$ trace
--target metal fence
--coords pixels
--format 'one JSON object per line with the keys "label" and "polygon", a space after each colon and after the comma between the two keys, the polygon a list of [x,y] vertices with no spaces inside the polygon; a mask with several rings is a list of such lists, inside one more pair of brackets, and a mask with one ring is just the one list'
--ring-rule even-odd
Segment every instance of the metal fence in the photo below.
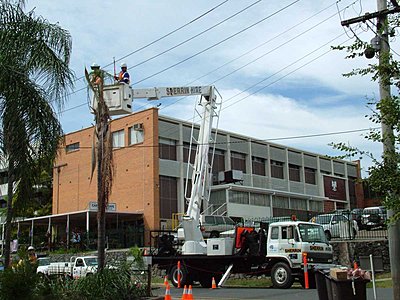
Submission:
{"label": "metal fence", "polygon": [[348,240],[378,240],[387,239],[387,225],[386,227],[387,220],[386,215],[378,213],[365,213],[361,210],[357,214],[350,211],[337,211],[329,213],[319,213],[304,211],[300,214],[294,213],[290,215],[269,218],[276,221],[283,220],[290,220],[294,214],[298,220],[314,222],[322,225],[327,239],[331,241]]}

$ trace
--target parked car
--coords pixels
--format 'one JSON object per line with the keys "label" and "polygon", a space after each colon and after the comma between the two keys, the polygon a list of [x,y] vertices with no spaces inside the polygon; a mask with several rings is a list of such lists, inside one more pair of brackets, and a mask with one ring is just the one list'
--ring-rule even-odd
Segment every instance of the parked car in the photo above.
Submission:
{"label": "parked car", "polygon": [[[219,237],[221,232],[227,231],[235,228],[236,224],[231,218],[227,216],[209,215],[201,215],[200,220],[201,229],[204,238],[215,238]],[[178,240],[184,240],[184,232],[182,226],[177,232]]]}
{"label": "parked car", "polygon": [[386,210],[385,208],[381,206],[376,206],[378,207],[370,207],[364,208],[362,215],[362,221],[363,227],[369,230],[380,227],[384,228],[386,227],[386,223],[387,217]]}
{"label": "parked car", "polygon": [[41,257],[37,259],[38,265],[37,269],[37,273],[40,275],[48,275],[48,270],[50,263],[50,259],[47,257]]}
{"label": "parked car", "polygon": [[358,226],[356,220],[350,220],[346,215],[340,214],[325,214],[323,215],[319,215],[314,217],[309,221],[312,222],[317,223],[322,225],[326,236],[327,240],[331,240],[333,238],[354,238],[357,234],[358,230]]}

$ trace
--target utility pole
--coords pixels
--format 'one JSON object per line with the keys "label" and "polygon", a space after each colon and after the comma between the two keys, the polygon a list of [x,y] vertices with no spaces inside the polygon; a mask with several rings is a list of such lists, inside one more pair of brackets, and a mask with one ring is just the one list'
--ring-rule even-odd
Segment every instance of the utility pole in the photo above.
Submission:
{"label": "utility pole", "polygon": [[[400,12],[400,7],[396,0],[390,0],[394,7],[393,9],[387,9],[387,0],[377,0],[377,12],[341,22],[343,26],[348,26],[355,23],[364,22],[373,18],[377,18],[377,32],[381,33],[379,41],[380,41],[379,56],[379,66],[382,67],[389,64],[389,55],[390,51],[388,35],[388,20],[387,16],[390,14]],[[388,225],[388,235],[390,262],[393,285],[393,292],[394,300],[400,300],[400,223],[400,219],[395,222]],[[383,155],[384,163],[393,163],[392,157],[393,159],[395,153],[394,136],[392,126],[386,123],[385,116],[381,114],[381,129],[383,148]],[[380,102],[386,101],[391,99],[390,88],[390,78],[381,73],[379,79]],[[388,217],[393,216],[395,212],[388,210]],[[399,197],[400,195],[393,195]]]}

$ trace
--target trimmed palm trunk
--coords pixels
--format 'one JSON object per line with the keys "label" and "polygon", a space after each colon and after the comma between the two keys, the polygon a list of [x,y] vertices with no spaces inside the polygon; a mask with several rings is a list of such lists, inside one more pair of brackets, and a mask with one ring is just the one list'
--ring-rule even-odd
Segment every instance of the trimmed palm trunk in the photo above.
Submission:
{"label": "trimmed palm trunk", "polygon": [[97,214],[98,230],[98,239],[97,243],[98,257],[98,265],[99,271],[103,270],[105,265],[105,252],[106,230],[106,209],[111,192],[113,179],[113,163],[112,140],[109,123],[110,119],[108,108],[103,97],[103,85],[105,72],[101,70],[94,70],[90,75],[85,69],[85,76],[97,102],[97,106],[94,110],[96,126],[95,124],[97,143],[94,154],[92,157],[92,175],[94,170],[93,167],[97,165],[97,192],[98,210]]}

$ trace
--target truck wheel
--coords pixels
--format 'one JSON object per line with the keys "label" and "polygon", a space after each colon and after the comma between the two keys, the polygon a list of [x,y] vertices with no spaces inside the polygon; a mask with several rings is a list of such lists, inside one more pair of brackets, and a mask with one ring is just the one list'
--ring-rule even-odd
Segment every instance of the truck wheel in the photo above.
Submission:
{"label": "truck wheel", "polygon": [[169,275],[169,279],[176,288],[178,285],[178,272],[180,273],[181,281],[181,286],[187,285],[191,285],[192,283],[190,276],[187,271],[186,268],[182,267],[181,268],[179,272],[178,269],[176,265],[174,265],[170,270]]}
{"label": "truck wheel", "polygon": [[294,280],[292,274],[292,272],[290,268],[287,264],[282,262],[278,262],[272,267],[271,274],[271,279],[272,283],[275,288],[286,289],[290,288],[292,285]]}

